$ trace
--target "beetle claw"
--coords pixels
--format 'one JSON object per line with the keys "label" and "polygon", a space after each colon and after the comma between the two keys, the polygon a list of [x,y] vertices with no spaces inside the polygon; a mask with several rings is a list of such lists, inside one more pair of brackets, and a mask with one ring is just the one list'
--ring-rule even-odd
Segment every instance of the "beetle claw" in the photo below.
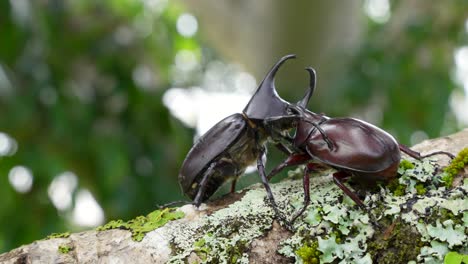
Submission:
{"label": "beetle claw", "polygon": [[280,214],[276,214],[276,220],[283,226],[290,231],[294,233],[296,230],[294,226],[294,220],[290,221],[287,220],[286,217]]}
{"label": "beetle claw", "polygon": [[287,221],[285,221],[284,224],[285,226],[290,232],[295,233],[297,231],[293,224],[293,222]]}

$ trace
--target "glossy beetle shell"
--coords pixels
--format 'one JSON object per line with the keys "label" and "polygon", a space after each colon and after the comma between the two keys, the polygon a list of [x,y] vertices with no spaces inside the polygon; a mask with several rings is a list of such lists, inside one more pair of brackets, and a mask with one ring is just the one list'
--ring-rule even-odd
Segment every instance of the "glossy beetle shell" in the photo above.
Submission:
{"label": "glossy beetle shell", "polygon": [[344,169],[356,174],[361,174],[383,179],[390,178],[396,175],[396,171],[401,157],[399,147],[396,141],[391,135],[379,128],[361,120],[350,118],[334,118],[330,119],[324,116],[318,115],[306,110],[304,114],[306,120],[313,120],[317,121],[322,120],[320,127],[329,139],[332,144],[332,149],[330,150],[321,133],[311,124],[303,121],[299,123],[294,144],[298,147],[306,151],[309,155],[315,159],[338,169]]}
{"label": "glossy beetle shell", "polygon": [[[182,165],[179,175],[179,183],[184,193],[190,193],[193,184],[197,179],[198,177],[202,177],[203,171],[205,171],[211,163],[236,142],[237,142],[239,137],[244,134],[247,128],[247,123],[241,114],[234,114],[220,121],[201,137],[197,141],[187,155]],[[188,195],[193,199],[192,195]],[[198,179],[199,182],[202,179]]]}

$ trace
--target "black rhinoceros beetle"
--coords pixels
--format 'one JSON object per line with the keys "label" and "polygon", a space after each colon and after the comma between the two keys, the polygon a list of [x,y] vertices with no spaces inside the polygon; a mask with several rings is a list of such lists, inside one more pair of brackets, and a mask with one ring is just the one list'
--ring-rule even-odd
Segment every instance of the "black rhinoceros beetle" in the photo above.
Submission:
{"label": "black rhinoceros beetle", "polygon": [[[295,107],[278,96],[274,83],[275,76],[280,66],[287,60],[295,57],[295,55],[288,55],[279,60],[268,73],[244,109],[242,113],[237,113],[227,117],[219,122],[198,139],[187,155],[181,167],[178,179],[183,193],[189,197],[197,207],[204,201],[211,197],[220,186],[229,180],[232,180],[231,191],[234,191],[237,178],[242,175],[247,167],[257,162],[257,167],[263,183],[267,191],[268,197],[275,211],[278,214],[265,172],[263,158],[265,154],[265,144],[268,139],[274,137],[279,138],[287,130],[295,126],[297,116],[294,112]],[[284,150],[282,143],[277,141],[279,149]]]}
{"label": "black rhinoceros beetle", "polygon": [[356,194],[343,184],[343,180],[350,176],[356,181],[367,184],[379,181],[387,182],[396,177],[401,157],[400,151],[404,152],[414,158],[419,159],[438,154],[444,154],[453,158],[453,155],[447,152],[439,151],[422,156],[418,153],[397,142],[393,136],[381,129],[367,122],[353,118],[332,118],[309,111],[306,107],[315,89],[316,77],[315,71],[311,68],[306,68],[310,75],[310,85],[303,99],[296,104],[296,109],[301,117],[297,123],[296,132],[291,143],[293,151],[284,161],[271,171],[267,178],[270,179],[287,166],[306,164],[303,180],[304,194],[304,204],[302,209],[292,217],[291,223],[304,212],[310,201],[309,188],[309,173],[319,165],[324,165],[335,168],[338,172],[333,174],[333,180],[351,199],[363,209],[367,209]]}

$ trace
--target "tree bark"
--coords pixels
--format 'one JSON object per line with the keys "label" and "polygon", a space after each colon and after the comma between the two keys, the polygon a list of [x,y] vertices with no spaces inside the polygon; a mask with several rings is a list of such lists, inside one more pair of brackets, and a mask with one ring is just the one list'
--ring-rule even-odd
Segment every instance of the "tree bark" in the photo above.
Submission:
{"label": "tree bark", "polygon": [[[184,214],[183,218],[170,221],[161,227],[147,233],[140,242],[134,241],[130,230],[116,229],[101,231],[93,230],[72,234],[67,237],[40,240],[0,255],[0,263],[198,263],[202,262],[239,263],[329,263],[333,262],[350,263],[397,263],[410,261],[430,263],[441,263],[446,255],[459,256],[467,253],[468,203],[467,198],[468,186],[466,165],[456,176],[450,189],[434,181],[440,180],[441,168],[447,165],[449,160],[443,156],[437,156],[432,160],[416,161],[404,156],[413,163],[414,168],[400,168],[398,186],[404,190],[399,195],[389,186],[382,186],[370,190],[366,189],[364,202],[369,208],[369,212],[363,211],[341,192],[333,183],[329,169],[310,176],[312,201],[306,212],[296,221],[292,232],[275,220],[274,212],[268,204],[263,186],[257,184],[231,195],[227,195],[203,205],[198,209],[189,204],[179,208]],[[271,186],[280,210],[289,219],[302,205],[303,194],[302,185],[302,172],[299,168],[289,172],[289,178]],[[423,142],[413,147],[422,154],[437,151],[447,151],[455,155],[468,145],[468,128],[453,135]],[[374,217],[380,226],[374,226],[371,221]]]}

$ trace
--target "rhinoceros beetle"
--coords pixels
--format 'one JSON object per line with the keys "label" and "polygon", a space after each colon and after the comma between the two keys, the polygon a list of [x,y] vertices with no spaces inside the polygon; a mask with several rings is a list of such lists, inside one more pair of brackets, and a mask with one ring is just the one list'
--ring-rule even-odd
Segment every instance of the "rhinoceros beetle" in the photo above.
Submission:
{"label": "rhinoceros beetle", "polygon": [[[279,60],[268,73],[242,112],[234,114],[225,118],[212,127],[208,132],[201,136],[188,153],[182,165],[178,178],[183,193],[189,197],[197,207],[214,194],[217,189],[227,181],[232,180],[231,192],[235,191],[236,179],[243,174],[246,168],[256,162],[260,177],[266,189],[268,197],[276,213],[280,215],[276,207],[267,179],[264,166],[265,146],[267,140],[274,138],[282,139],[280,135],[284,135],[285,131],[295,126],[294,120],[298,118],[294,111],[295,107],[291,107],[289,103],[279,97],[275,89],[274,80],[276,74],[281,65],[287,60],[295,57],[295,55],[288,55]],[[283,143],[277,141],[277,146],[282,150],[286,149]]]}
{"label": "rhinoceros beetle", "polygon": [[353,118],[331,118],[327,116],[309,111],[306,107],[315,89],[316,77],[315,71],[311,68],[306,68],[310,75],[310,85],[303,99],[296,104],[301,117],[297,123],[296,132],[291,141],[293,152],[267,176],[268,180],[285,168],[293,165],[306,164],[303,178],[304,196],[303,208],[293,216],[291,223],[304,212],[310,201],[309,188],[309,173],[322,164],[334,168],[339,172],[333,174],[333,180],[351,199],[363,209],[367,210],[365,206],[356,194],[343,184],[343,180],[351,176],[355,181],[367,184],[379,181],[386,182],[396,177],[401,157],[401,151],[414,158],[419,159],[438,154],[445,154],[453,158],[451,153],[440,151],[421,156],[420,154],[397,142],[393,136],[381,129],[367,122]]}

